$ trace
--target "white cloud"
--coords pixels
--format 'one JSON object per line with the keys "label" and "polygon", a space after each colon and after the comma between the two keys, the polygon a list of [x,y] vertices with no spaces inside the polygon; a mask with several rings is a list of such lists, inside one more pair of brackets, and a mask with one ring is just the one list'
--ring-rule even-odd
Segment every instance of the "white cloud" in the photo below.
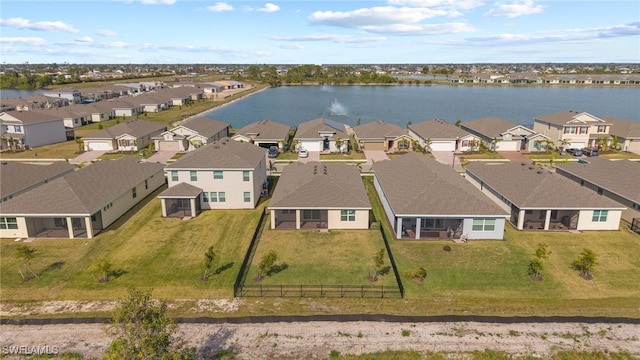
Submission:
{"label": "white cloud", "polygon": [[293,44],[285,44],[277,45],[278,48],[285,49],[295,49],[293,50],[301,49],[305,49],[303,48],[305,47],[300,44],[295,43]]}
{"label": "white cloud", "polygon": [[144,5],[172,5],[176,3],[176,0],[140,0],[140,3]]}
{"label": "white cloud", "polygon": [[484,16],[493,17],[503,17],[514,18],[520,16],[526,15],[539,14],[543,12],[543,5],[535,5],[532,0],[525,0],[525,1],[510,3],[512,4],[496,4],[495,8],[490,10],[484,14]]}
{"label": "white cloud", "polygon": [[289,36],[273,36],[269,38],[276,41],[292,41],[296,42],[301,41],[308,41],[312,42],[317,41],[325,41],[337,43],[363,43],[378,42],[383,41],[387,39],[386,37],[363,37],[359,38],[348,35],[326,34],[309,34],[311,35]]}
{"label": "white cloud", "polygon": [[79,31],[72,26],[65,23],[61,21],[44,21],[31,23],[30,20],[18,17],[19,18],[0,19],[0,25],[3,26],[21,29],[26,29],[40,31],[59,31],[71,33],[76,33]]}
{"label": "white cloud", "polygon": [[111,30],[103,29],[102,30],[98,30],[96,33],[101,36],[110,37],[116,36],[119,34],[116,32]]}
{"label": "white cloud", "polygon": [[457,9],[464,10],[468,10],[479,7],[484,5],[484,1],[474,0],[388,0],[388,4],[392,5],[416,7],[439,8]]}
{"label": "white cloud", "polygon": [[213,12],[233,11],[235,9],[230,4],[223,2],[218,2],[211,6],[207,6],[206,9]]}
{"label": "white cloud", "polygon": [[76,42],[85,43],[93,43],[93,39],[92,38],[88,36],[84,36],[79,39],[76,40]]}
{"label": "white cloud", "polygon": [[271,3],[267,3],[264,7],[257,9],[256,10],[258,11],[270,13],[279,11],[280,9],[281,8],[277,5]]}
{"label": "white cloud", "polygon": [[0,37],[0,43],[13,44],[19,44],[35,46],[41,46],[46,44],[46,41],[44,39],[36,37]]}

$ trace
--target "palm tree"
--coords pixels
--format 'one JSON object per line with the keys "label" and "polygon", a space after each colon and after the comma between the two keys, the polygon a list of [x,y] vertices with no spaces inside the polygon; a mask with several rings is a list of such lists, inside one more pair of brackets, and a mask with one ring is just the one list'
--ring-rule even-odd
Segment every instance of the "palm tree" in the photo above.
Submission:
{"label": "palm tree", "polygon": [[619,151],[620,149],[620,138],[616,135],[614,135],[611,142],[611,148],[615,151]]}
{"label": "palm tree", "polygon": [[429,138],[426,138],[424,142],[425,143],[424,147],[424,151],[429,152],[433,151],[432,150],[431,148],[432,142],[433,141]]}
{"label": "palm tree", "polygon": [[563,138],[565,139],[558,140],[558,146],[560,150],[561,151],[562,151],[566,150],[567,146],[571,143],[571,139],[567,138]]}
{"label": "palm tree", "polygon": [[491,152],[495,152],[497,148],[497,145],[501,140],[495,137],[494,137],[491,142],[490,145],[490,150]]}
{"label": "palm tree", "polygon": [[609,149],[609,144],[608,137],[605,135],[603,135],[598,141],[599,146],[602,151],[608,151]]}

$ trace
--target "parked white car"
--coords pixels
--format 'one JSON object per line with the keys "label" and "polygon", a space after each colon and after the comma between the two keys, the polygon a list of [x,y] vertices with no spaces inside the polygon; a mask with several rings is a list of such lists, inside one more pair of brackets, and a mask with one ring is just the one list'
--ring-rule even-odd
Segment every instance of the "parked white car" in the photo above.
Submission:
{"label": "parked white car", "polygon": [[307,158],[309,154],[307,149],[302,148],[300,149],[298,154],[299,158]]}

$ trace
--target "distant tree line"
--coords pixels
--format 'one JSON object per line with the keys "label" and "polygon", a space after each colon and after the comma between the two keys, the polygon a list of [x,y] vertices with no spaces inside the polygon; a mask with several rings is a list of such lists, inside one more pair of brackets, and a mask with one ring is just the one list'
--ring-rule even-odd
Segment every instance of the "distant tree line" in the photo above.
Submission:
{"label": "distant tree line", "polygon": [[399,83],[398,79],[385,74],[379,74],[374,71],[367,71],[363,70],[357,71],[353,66],[333,66],[323,67],[319,65],[302,65],[289,68],[285,74],[278,74],[276,67],[267,65],[262,66],[252,65],[248,67],[244,77],[246,79],[264,82],[274,86],[278,86],[284,84],[302,84],[307,83],[330,84],[384,84]]}

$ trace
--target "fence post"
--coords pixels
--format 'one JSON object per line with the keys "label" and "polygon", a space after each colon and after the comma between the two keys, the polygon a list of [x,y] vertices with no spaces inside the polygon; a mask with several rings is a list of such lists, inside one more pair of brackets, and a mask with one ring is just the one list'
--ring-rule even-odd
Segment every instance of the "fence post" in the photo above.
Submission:
{"label": "fence post", "polygon": [[361,285],[361,297],[364,298],[364,285]]}
{"label": "fence post", "polygon": [[300,285],[300,297],[303,297],[303,285]]}
{"label": "fence post", "polygon": [[384,285],[381,285],[381,298],[384,298]]}
{"label": "fence post", "polygon": [[283,296],[283,286],[281,283],[280,287],[281,299]]}
{"label": "fence post", "polygon": [[260,286],[260,297],[263,297],[263,290],[262,285],[258,285]]}

